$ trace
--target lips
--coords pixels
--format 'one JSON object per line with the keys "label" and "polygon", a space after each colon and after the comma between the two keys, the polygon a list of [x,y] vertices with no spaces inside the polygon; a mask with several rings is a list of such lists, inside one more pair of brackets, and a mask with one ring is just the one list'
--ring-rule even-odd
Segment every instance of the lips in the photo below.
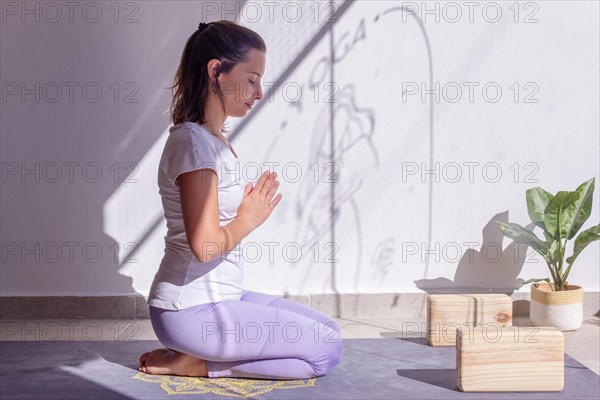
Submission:
{"label": "lips", "polygon": [[245,104],[250,110],[252,108],[252,104],[246,103]]}

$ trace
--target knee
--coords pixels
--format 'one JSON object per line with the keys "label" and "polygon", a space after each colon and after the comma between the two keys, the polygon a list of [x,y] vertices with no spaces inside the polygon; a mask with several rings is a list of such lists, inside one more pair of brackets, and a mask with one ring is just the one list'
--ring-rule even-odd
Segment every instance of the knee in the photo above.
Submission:
{"label": "knee", "polygon": [[333,330],[334,331],[341,337],[341,329],[340,327],[334,319],[330,319],[329,322],[326,323],[325,326]]}
{"label": "knee", "polygon": [[341,336],[338,332],[336,334],[328,338],[324,344],[323,349],[323,353],[319,363],[313,367],[317,376],[322,376],[327,374],[337,366],[341,360],[343,352],[343,344]]}
{"label": "knee", "polygon": [[338,365],[341,360],[343,351],[343,342],[340,334],[336,335],[334,343],[331,343],[328,359],[327,366],[327,370],[328,372]]}

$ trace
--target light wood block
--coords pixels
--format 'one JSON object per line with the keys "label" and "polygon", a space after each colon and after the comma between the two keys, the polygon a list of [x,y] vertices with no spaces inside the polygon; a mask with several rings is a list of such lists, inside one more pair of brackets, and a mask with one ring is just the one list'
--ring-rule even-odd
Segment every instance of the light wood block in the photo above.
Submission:
{"label": "light wood block", "polygon": [[430,294],[427,299],[427,334],[429,346],[455,346],[457,328],[463,328],[480,325],[493,321],[501,326],[512,326],[512,300],[507,294]]}
{"label": "light wood block", "polygon": [[525,326],[500,327],[496,323],[456,330],[456,359],[457,383],[460,390],[464,392],[545,391],[562,391],[564,384],[564,339],[563,332],[553,327]]}

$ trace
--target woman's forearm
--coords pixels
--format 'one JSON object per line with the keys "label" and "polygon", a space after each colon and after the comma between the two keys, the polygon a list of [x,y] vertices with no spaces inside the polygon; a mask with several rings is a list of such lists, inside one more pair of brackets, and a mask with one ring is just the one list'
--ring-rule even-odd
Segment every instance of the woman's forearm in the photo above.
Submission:
{"label": "woman's forearm", "polygon": [[201,262],[207,262],[212,260],[235,248],[243,239],[251,233],[253,229],[250,224],[240,217],[236,217],[229,223],[220,227],[217,237],[213,240],[203,242],[200,254],[202,255]]}

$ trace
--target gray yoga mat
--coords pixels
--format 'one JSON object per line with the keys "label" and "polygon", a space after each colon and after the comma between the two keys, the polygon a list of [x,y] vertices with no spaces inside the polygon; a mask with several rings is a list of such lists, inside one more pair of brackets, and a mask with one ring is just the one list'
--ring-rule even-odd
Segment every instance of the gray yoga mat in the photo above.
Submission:
{"label": "gray yoga mat", "polygon": [[143,374],[137,370],[139,357],[143,352],[163,346],[157,341],[37,341],[0,341],[0,398],[5,399],[164,399],[192,398],[197,399],[338,399],[569,399],[598,399],[600,395],[600,379],[595,373],[565,354],[565,388],[560,392],[518,392],[462,393],[456,386],[455,347],[430,347],[423,338],[405,339],[382,338],[378,339],[345,339],[342,360],[334,370],[325,376],[313,379],[292,381],[225,378],[207,379]]}

